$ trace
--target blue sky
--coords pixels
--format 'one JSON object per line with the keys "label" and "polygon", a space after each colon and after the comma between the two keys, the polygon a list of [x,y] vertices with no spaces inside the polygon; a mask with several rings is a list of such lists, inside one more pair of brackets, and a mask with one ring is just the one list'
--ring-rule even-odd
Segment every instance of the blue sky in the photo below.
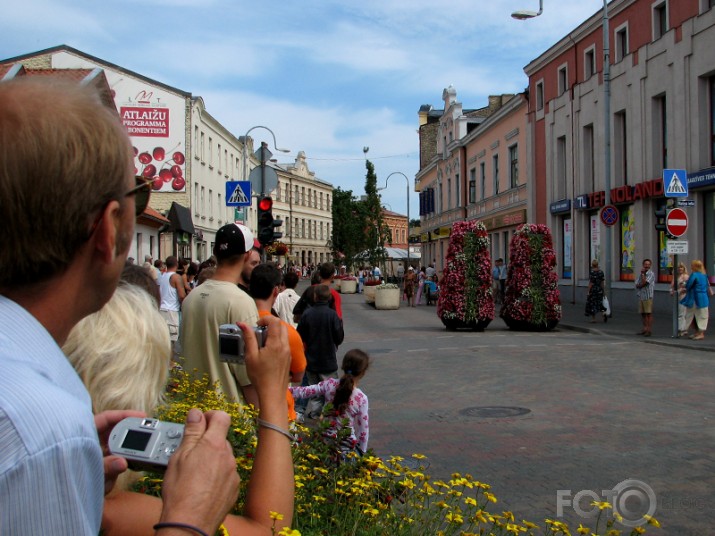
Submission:
{"label": "blue sky", "polygon": [[[528,83],[523,67],[602,7],[602,0],[545,0],[543,16],[527,21],[512,20],[510,13],[518,9],[538,10],[538,0],[457,0],[441,2],[418,0],[294,0],[249,2],[224,0],[0,0],[0,58],[4,59],[64,44],[204,98],[208,111],[238,137],[255,125],[267,125],[276,135],[278,146],[291,149],[290,155],[278,154],[280,162],[292,161],[298,151],[305,151],[310,169],[322,179],[358,195],[364,193],[365,166],[362,147],[369,147],[368,157],[375,165],[380,187],[389,173],[399,170],[413,180],[418,168],[418,108],[425,103],[441,109],[442,89],[452,84],[465,108],[485,107],[488,95],[522,91]],[[388,189],[382,192],[384,205],[398,213],[406,214],[406,185],[402,177],[391,177]],[[268,133],[257,128],[250,134],[258,141],[271,141]],[[418,218],[418,196],[411,193],[411,218]]]}

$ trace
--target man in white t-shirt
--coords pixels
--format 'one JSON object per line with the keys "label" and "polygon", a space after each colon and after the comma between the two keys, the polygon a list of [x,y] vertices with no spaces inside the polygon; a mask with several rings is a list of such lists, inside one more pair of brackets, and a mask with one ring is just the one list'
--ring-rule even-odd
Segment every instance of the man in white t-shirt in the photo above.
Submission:
{"label": "man in white t-shirt", "polygon": [[283,281],[286,288],[277,297],[274,304],[274,308],[279,317],[293,327],[297,327],[297,323],[293,319],[293,310],[296,304],[300,300],[300,296],[295,290],[300,277],[292,270],[285,273]]}
{"label": "man in white t-shirt", "polygon": [[219,360],[219,325],[242,322],[254,327],[259,319],[255,301],[237,285],[242,271],[253,246],[254,238],[250,230],[243,225],[231,223],[220,228],[216,234],[214,252],[217,262],[215,275],[203,283],[187,296],[183,303],[183,321],[181,333],[181,342],[187,370],[197,369],[199,374],[208,374],[211,382],[219,382],[220,388],[227,397],[239,402],[244,401],[258,407],[258,397],[247,374],[245,365],[228,364]]}

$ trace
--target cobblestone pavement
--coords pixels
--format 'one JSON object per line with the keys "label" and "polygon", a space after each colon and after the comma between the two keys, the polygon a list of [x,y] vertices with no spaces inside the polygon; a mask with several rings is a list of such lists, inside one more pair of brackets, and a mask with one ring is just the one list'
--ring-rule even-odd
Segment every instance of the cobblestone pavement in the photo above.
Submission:
{"label": "cobblestone pavement", "polygon": [[[706,514],[715,497],[714,411],[715,359],[713,342],[670,338],[670,319],[656,319],[655,335],[648,339],[634,334],[640,325],[637,313],[618,310],[607,324],[589,324],[580,306],[564,305],[564,320],[556,330],[546,333],[511,332],[498,318],[482,333],[445,331],[433,307],[401,308],[395,311],[378,311],[366,304],[362,295],[342,295],[346,338],[338,356],[354,346],[367,350],[374,360],[361,386],[370,397],[371,445],[379,455],[420,453],[428,456],[432,476],[446,479],[454,472],[468,473],[491,485],[499,500],[497,511],[511,509],[518,517],[536,521],[556,516],[558,489],[566,499],[582,490],[591,490],[598,496],[630,477],[646,483],[656,495],[656,517],[664,524],[660,534],[687,535],[714,534]],[[566,506],[563,514],[575,526],[584,521]],[[592,496],[580,503],[587,510]],[[524,414],[511,410],[498,408],[524,408]]]}

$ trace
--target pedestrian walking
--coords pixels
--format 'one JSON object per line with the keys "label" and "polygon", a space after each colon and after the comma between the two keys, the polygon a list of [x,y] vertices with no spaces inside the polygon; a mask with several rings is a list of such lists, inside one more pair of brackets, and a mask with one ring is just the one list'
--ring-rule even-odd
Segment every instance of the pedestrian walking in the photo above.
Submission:
{"label": "pedestrian walking", "polygon": [[404,279],[404,293],[407,301],[408,307],[415,307],[415,302],[414,298],[416,277],[414,271],[414,269],[411,265],[408,269],[407,274]]}
{"label": "pedestrian walking", "polygon": [[589,273],[589,279],[588,292],[585,311],[586,316],[591,316],[591,323],[596,323],[596,314],[603,313],[603,321],[607,323],[608,317],[606,313],[606,309],[603,304],[604,299],[605,279],[604,272],[600,269],[598,260],[594,259],[591,263],[591,269]]}
{"label": "pedestrian walking", "polygon": [[703,340],[705,332],[707,328],[709,316],[709,296],[711,292],[710,285],[701,260],[693,260],[691,264],[691,272],[686,285],[686,297],[680,302],[686,307],[685,320],[686,327],[689,327],[694,318],[696,325],[696,332],[689,337],[694,340]]}
{"label": "pedestrian walking", "polygon": [[641,272],[635,284],[637,291],[637,295],[639,302],[639,312],[642,318],[643,326],[642,330],[638,333],[647,337],[651,336],[652,328],[653,296],[654,298],[655,276],[651,269],[652,263],[651,259],[644,259]]}
{"label": "pedestrian walking", "polygon": [[420,305],[424,284],[427,278],[426,273],[426,267],[422,266],[417,276],[417,291],[415,299],[415,305]]}
{"label": "pedestrian walking", "polygon": [[686,266],[683,262],[679,262],[677,269],[677,272],[673,280],[670,293],[672,297],[677,291],[678,301],[678,337],[683,337],[688,335],[688,325],[686,322],[686,307],[680,303],[685,298],[687,291],[686,287],[689,277]]}

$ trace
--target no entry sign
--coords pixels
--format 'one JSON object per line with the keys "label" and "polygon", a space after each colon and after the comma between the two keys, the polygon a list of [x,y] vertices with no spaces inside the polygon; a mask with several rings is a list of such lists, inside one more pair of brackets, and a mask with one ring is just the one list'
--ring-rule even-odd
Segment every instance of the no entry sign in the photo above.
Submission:
{"label": "no entry sign", "polygon": [[666,229],[672,236],[679,237],[683,235],[687,231],[688,225],[688,218],[686,212],[679,208],[675,208],[668,211],[666,218]]}

